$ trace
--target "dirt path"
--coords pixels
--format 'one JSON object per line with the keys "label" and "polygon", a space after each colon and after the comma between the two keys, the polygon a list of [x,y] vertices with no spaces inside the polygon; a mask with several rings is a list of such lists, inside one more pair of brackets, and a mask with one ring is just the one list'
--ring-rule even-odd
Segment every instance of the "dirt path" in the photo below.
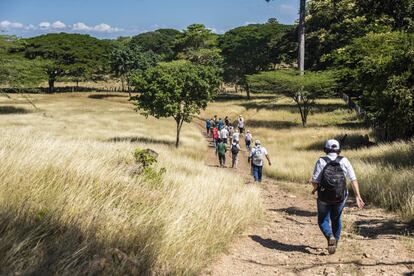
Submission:
{"label": "dirt path", "polygon": [[[216,262],[204,271],[202,275],[414,275],[414,239],[403,237],[407,232],[407,225],[398,222],[394,216],[375,208],[367,208],[361,211],[354,207],[347,207],[344,212],[345,228],[337,253],[333,255],[327,255],[326,242],[317,225],[315,199],[309,193],[288,192],[286,185],[266,178],[265,182],[261,184],[264,206],[266,210],[263,223],[246,230],[230,247],[228,252],[218,257]],[[246,159],[248,154],[244,151],[240,155],[239,167],[235,172],[242,173],[248,186],[253,184]],[[210,145],[206,160],[206,165],[216,167],[219,163],[209,140]],[[299,189],[309,190],[311,188],[301,185]],[[229,152],[227,166],[231,161]],[[347,206],[354,206],[351,201]]]}

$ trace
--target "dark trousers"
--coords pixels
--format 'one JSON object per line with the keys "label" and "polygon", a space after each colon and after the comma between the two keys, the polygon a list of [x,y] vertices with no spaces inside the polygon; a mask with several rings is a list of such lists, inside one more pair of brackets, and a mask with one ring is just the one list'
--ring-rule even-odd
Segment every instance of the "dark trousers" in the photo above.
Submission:
{"label": "dark trousers", "polygon": [[224,166],[225,164],[226,158],[225,154],[223,155],[219,153],[218,155],[219,159],[219,162],[220,166]]}

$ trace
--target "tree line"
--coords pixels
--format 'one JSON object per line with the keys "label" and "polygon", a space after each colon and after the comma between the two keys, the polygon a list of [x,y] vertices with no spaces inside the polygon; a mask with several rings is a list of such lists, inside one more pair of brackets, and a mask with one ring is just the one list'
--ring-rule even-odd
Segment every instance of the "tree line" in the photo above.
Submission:
{"label": "tree line", "polygon": [[[50,93],[54,91],[54,82],[64,80],[77,82],[115,78],[120,80],[124,91],[137,91],[166,96],[165,92],[155,91],[153,87],[162,87],[178,97],[177,87],[185,88],[177,76],[188,80],[189,74],[184,68],[191,68],[197,73],[199,84],[190,89],[191,93],[198,93],[203,102],[213,98],[222,82],[233,85],[236,89],[245,91],[248,99],[251,92],[263,92],[284,94],[292,98],[297,105],[304,127],[316,98],[346,94],[366,112],[365,116],[375,128],[384,130],[382,139],[389,140],[412,137],[414,133],[413,71],[414,63],[414,3],[410,0],[310,0],[301,9],[300,24],[288,25],[281,24],[273,18],[262,24],[252,24],[232,29],[223,34],[215,34],[201,24],[192,24],[184,30],[162,29],[113,40],[100,40],[88,35],[72,34],[49,34],[22,40],[11,36],[0,36],[0,86],[26,86],[35,85],[48,80]],[[305,52],[300,52],[299,59],[305,70],[304,77],[297,70],[298,49],[306,44]],[[201,96],[200,88],[203,84],[209,91],[209,97]],[[183,112],[176,121],[182,122],[185,116]],[[203,78],[209,79],[212,83],[202,84]],[[176,109],[184,112],[183,102]],[[147,114],[154,115],[155,110],[147,110]],[[306,31],[305,40],[299,39]],[[192,95],[182,93],[184,98]],[[149,101],[155,102],[154,98],[148,97]]]}

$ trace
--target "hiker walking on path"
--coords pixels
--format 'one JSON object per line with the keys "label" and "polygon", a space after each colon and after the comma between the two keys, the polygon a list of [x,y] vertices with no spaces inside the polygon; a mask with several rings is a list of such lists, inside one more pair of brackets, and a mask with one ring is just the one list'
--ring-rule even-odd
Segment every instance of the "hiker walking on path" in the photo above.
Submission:
{"label": "hiker walking on path", "polygon": [[223,127],[220,132],[220,137],[222,141],[226,144],[227,144],[228,140],[229,131],[228,131],[226,127]]}
{"label": "hiker walking on path", "polygon": [[245,124],[244,119],[241,114],[240,116],[239,114],[238,122],[238,126],[240,134],[243,135],[244,131]]}
{"label": "hiker walking on path", "polygon": [[252,139],[253,139],[251,134],[249,130],[247,130],[245,137],[245,143],[246,147],[249,152],[251,151],[251,147]]}
{"label": "hiker walking on path", "polygon": [[329,254],[334,254],[340,239],[342,225],[341,218],[342,212],[348,197],[348,191],[346,185],[347,177],[351,182],[352,187],[356,197],[356,202],[359,208],[363,208],[365,204],[360,195],[358,182],[355,173],[351,164],[347,158],[339,155],[341,151],[339,141],[332,139],[325,142],[324,150],[327,156],[319,158],[315,166],[312,178],[310,180],[314,188],[312,194],[317,191],[318,196],[317,200],[318,222],[320,229],[328,241],[328,250]]}
{"label": "hiker walking on path", "polygon": [[228,116],[226,116],[224,121],[226,126],[230,126],[230,122]]}
{"label": "hiker walking on path", "polygon": [[210,119],[206,119],[206,129],[207,137],[211,136],[210,135],[211,123]]}
{"label": "hiker walking on path", "polygon": [[220,117],[217,124],[218,124],[218,129],[220,130],[224,127],[224,123],[222,119]]}
{"label": "hiker walking on path", "polygon": [[238,162],[238,156],[239,152],[241,149],[238,140],[234,140],[231,145],[232,161],[232,168],[237,168]]}
{"label": "hiker walking on path", "polygon": [[213,143],[216,150],[217,148],[219,137],[219,132],[217,126],[214,126],[212,130],[212,133]]}
{"label": "hiker walking on path", "polygon": [[240,138],[240,134],[238,130],[236,128],[236,131],[234,132],[232,137],[233,141],[237,141],[239,144]]}
{"label": "hiker walking on path", "polygon": [[231,145],[233,142],[234,128],[231,124],[230,126],[228,126],[229,137],[230,143]]}
{"label": "hiker walking on path", "polygon": [[227,146],[223,141],[222,139],[219,139],[219,141],[218,145],[216,149],[216,154],[218,155],[220,167],[224,167],[225,165],[226,158]]}
{"label": "hiker walking on path", "polygon": [[249,154],[248,160],[249,164],[251,162],[252,169],[252,173],[255,181],[260,183],[262,180],[262,171],[264,163],[264,158],[266,158],[270,167],[272,164],[266,148],[262,147],[260,141],[256,139],[255,143],[255,147],[251,150],[250,156]]}

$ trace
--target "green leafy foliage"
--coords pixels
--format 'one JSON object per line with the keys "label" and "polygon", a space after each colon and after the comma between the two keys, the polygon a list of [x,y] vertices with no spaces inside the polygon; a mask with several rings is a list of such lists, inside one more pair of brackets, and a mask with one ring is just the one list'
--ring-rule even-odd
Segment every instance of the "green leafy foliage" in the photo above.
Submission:
{"label": "green leafy foliage", "polygon": [[381,33],[397,30],[410,31],[414,31],[414,2],[411,0],[400,0],[396,1],[388,0],[343,0],[339,1],[325,0],[311,0],[308,5],[308,15],[306,19],[307,40],[306,55],[306,63],[308,68],[322,69],[332,65],[331,60],[322,57],[330,54],[333,50],[341,48],[351,43],[355,38],[362,37],[370,32]]}
{"label": "green leafy foliage", "polygon": [[191,122],[194,115],[199,113],[201,109],[205,109],[209,101],[213,99],[216,94],[221,81],[217,68],[209,66],[196,65],[186,61],[173,61],[175,62],[163,63],[149,69],[141,76],[137,76],[133,82],[136,87],[142,94],[131,98],[134,102],[138,110],[142,111],[145,116],[153,116],[157,118],[164,117],[173,117],[177,125],[177,133],[176,146],[179,147],[179,135],[183,122]]}
{"label": "green leafy foliage", "polygon": [[174,49],[175,45],[175,39],[179,36],[180,32],[174,29],[158,29],[158,30],[150,32],[143,33],[133,37],[130,42],[130,46],[139,47],[143,52],[151,51],[160,56],[160,60],[165,61],[170,61],[174,58],[176,54]]}
{"label": "green leafy foliage", "polygon": [[16,51],[24,47],[24,40],[18,38],[13,36],[0,36],[0,85],[11,87],[19,87],[36,86],[48,78],[42,68],[44,62],[40,59],[29,60],[24,58],[23,56]]}
{"label": "green leafy foliage", "polygon": [[50,91],[53,91],[54,83],[58,77],[67,77],[72,78],[76,81],[87,79],[93,79],[100,76],[108,71],[109,57],[113,45],[110,41],[97,39],[88,35],[59,33],[60,34],[48,34],[30,38],[25,40],[26,44],[23,51],[26,58],[31,59],[41,58],[49,62],[44,68],[45,73],[49,76],[49,85]]}
{"label": "green leafy foliage", "polygon": [[356,39],[352,44],[337,50],[334,54],[336,65],[341,69],[338,80],[339,86],[344,91],[360,98],[360,103],[375,127],[386,130],[380,138],[391,140],[399,138],[408,138],[414,135],[414,48],[414,33],[391,32],[379,34],[371,33],[361,38]]}
{"label": "green leafy foliage", "polygon": [[311,110],[315,100],[323,97],[332,96],[335,83],[332,72],[325,71],[323,72],[306,72],[304,76],[301,76],[298,72],[291,70],[279,70],[277,71],[270,71],[248,76],[247,79],[250,86],[253,91],[263,92],[278,93],[292,98],[296,103],[301,115],[302,125],[305,127],[307,123],[307,119],[308,115]]}
{"label": "green leafy foliage", "polygon": [[285,37],[291,29],[291,26],[280,24],[272,20],[268,23],[264,24],[254,24],[233,29],[225,33],[219,40],[219,47],[221,48],[224,59],[224,77],[226,81],[244,86],[247,84],[245,76],[269,69],[273,63],[288,62],[292,45],[283,41]]}
{"label": "green leafy foliage", "polygon": [[[157,63],[157,57],[152,51],[148,51],[144,52],[141,48],[133,45],[132,46],[128,45],[129,46],[122,46],[118,47],[111,53],[110,64],[111,71],[116,77],[120,77],[122,82],[123,87],[126,80],[129,92],[132,78],[136,74],[140,74]],[[121,89],[124,90],[124,87]]]}

